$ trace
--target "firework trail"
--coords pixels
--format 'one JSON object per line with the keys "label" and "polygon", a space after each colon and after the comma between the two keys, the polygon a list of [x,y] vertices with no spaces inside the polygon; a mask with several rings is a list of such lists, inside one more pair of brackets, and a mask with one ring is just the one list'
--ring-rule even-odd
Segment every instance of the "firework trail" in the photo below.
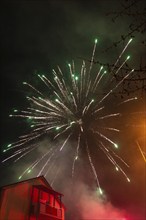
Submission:
{"label": "firework trail", "polygon": [[146,162],[146,153],[142,150],[138,141],[136,142],[140,152],[144,161]]}
{"label": "firework trail", "polygon": [[[121,161],[125,167],[129,165],[117,154],[118,144],[108,136],[108,132],[120,132],[119,128],[108,126],[108,119],[115,119],[122,116],[120,112],[114,112],[106,113],[108,109],[106,102],[111,95],[118,89],[126,78],[130,76],[134,70],[133,69],[124,75],[120,82],[116,83],[115,77],[131,56],[127,56],[117,68],[117,66],[121,60],[125,51],[132,40],[131,38],[122,51],[109,73],[105,70],[103,66],[100,66],[97,71],[93,71],[95,51],[96,51],[97,40],[96,38],[90,64],[88,67],[84,61],[83,61],[79,72],[76,71],[74,61],[72,64],[68,64],[68,69],[67,73],[62,72],[61,68],[58,65],[57,70],[53,69],[52,74],[53,78],[51,79],[44,75],[38,75],[39,79],[43,82],[43,89],[38,89],[30,84],[25,82],[23,83],[30,88],[34,94],[34,95],[26,97],[30,104],[28,108],[19,112],[16,109],[10,117],[18,117],[27,119],[31,125],[31,130],[28,134],[20,136],[18,141],[8,145],[4,152],[11,151],[11,155],[6,157],[2,162],[12,159],[16,162],[22,158],[35,151],[40,146],[37,144],[38,140],[47,135],[53,136],[53,140],[58,139],[63,140],[61,144],[56,147],[49,147],[48,151],[34,161],[32,163],[19,177],[20,180],[26,173],[28,173],[45,160],[39,171],[38,175],[42,174],[47,175],[49,171],[45,169],[48,167],[54,167],[53,161],[56,161],[62,151],[69,146],[69,142],[73,137],[75,141],[74,154],[72,164],[72,177],[74,177],[76,162],[79,158],[79,153],[82,147],[86,152],[89,163],[95,177],[100,194],[102,194],[102,189],[101,189],[97,171],[93,162],[90,150],[90,144],[88,139],[89,133],[96,137],[95,151],[96,151],[96,147],[102,151],[117,171],[120,171],[126,178],[129,183],[131,181],[118,163],[117,159]],[[107,90],[103,95],[99,95],[101,86],[105,79],[110,78]],[[137,98],[131,98],[117,104],[120,105],[135,100]],[[93,121],[97,125],[93,127]],[[57,168],[57,173],[59,172]]]}

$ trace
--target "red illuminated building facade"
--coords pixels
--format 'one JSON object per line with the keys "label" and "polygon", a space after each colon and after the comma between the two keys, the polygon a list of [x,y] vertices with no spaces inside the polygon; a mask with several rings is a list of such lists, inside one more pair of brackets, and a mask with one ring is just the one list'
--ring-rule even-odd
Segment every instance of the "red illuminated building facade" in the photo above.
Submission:
{"label": "red illuminated building facade", "polygon": [[9,185],[2,187],[0,193],[0,220],[64,220],[64,216],[65,208],[61,200],[62,196],[63,195],[53,190],[49,184],[43,176],[42,176],[30,179]]}

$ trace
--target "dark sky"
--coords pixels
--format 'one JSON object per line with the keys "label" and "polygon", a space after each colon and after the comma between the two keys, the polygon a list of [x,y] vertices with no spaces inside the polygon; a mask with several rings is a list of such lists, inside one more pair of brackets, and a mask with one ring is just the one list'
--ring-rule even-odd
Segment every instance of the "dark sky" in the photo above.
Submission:
{"label": "dark sky", "polygon": [[[5,146],[16,139],[26,129],[24,124],[21,121],[9,118],[8,116],[14,108],[22,108],[27,105],[25,98],[26,93],[21,82],[26,81],[32,82],[35,78],[35,73],[38,72],[44,73],[48,72],[53,68],[58,65],[64,68],[68,62],[73,59],[80,63],[80,57],[84,59],[90,59],[92,51],[94,39],[97,37],[99,41],[97,52],[97,59],[105,63],[109,62],[116,57],[126,41],[122,41],[116,48],[112,44],[121,40],[121,35],[126,35],[129,31],[129,25],[133,19],[135,23],[139,20],[129,16],[119,16],[115,22],[112,21],[113,15],[108,16],[105,14],[112,11],[117,12],[122,9],[122,4],[130,4],[131,1],[102,0],[96,1],[75,1],[52,0],[48,1],[4,1],[0,7],[1,41],[1,106],[1,152]],[[137,129],[128,139],[123,135],[120,139],[124,138],[123,144],[125,156],[130,160],[130,173],[132,181],[129,185],[118,177],[114,177],[112,171],[108,172],[108,164],[104,164],[105,174],[101,175],[103,184],[108,198],[112,205],[120,209],[124,209],[132,216],[129,220],[135,219],[140,220],[146,219],[146,184],[145,163],[140,154],[135,142],[137,138],[142,136],[142,132]],[[137,69],[141,62],[145,65],[146,47],[141,43],[144,38],[144,34],[138,31],[133,34],[135,36],[133,44],[130,48],[130,52],[134,61],[130,61],[130,65]],[[7,164],[1,167],[0,180],[0,185],[8,184],[15,181],[16,171],[10,169],[10,165]],[[142,111],[145,107],[145,101],[143,97],[142,102],[135,110]],[[145,6],[145,1],[140,1],[138,10],[142,10]],[[109,46],[113,47],[106,52],[104,52]],[[15,168],[18,172],[19,167]],[[127,128],[127,137],[129,132]]]}

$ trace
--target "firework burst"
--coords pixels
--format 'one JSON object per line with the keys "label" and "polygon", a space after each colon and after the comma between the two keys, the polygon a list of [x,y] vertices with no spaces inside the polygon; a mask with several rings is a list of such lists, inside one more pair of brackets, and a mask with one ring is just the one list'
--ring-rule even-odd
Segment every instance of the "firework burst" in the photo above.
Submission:
{"label": "firework burst", "polygon": [[[111,95],[120,87],[125,79],[134,71],[133,69],[124,75],[121,80],[117,83],[115,77],[131,56],[128,56],[121,62],[124,53],[132,39],[130,39],[124,48],[108,74],[102,65],[96,70],[93,71],[94,67],[94,59],[97,43],[97,39],[95,42],[90,63],[88,66],[84,60],[81,66],[80,71],[76,71],[74,61],[72,64],[68,64],[68,70],[65,74],[58,65],[57,70],[53,70],[51,79],[44,75],[38,75],[39,79],[43,82],[43,88],[39,89],[26,82],[24,84],[32,90],[33,95],[26,97],[30,104],[26,110],[18,111],[16,109],[10,117],[26,118],[30,124],[31,130],[28,134],[20,136],[17,142],[8,145],[4,152],[11,151],[11,155],[6,157],[2,162],[12,159],[16,162],[22,158],[26,157],[36,151],[38,147],[37,141],[47,135],[53,139],[52,141],[52,147],[48,147],[48,150],[42,155],[31,163],[31,164],[19,177],[20,180],[25,174],[30,172],[43,161],[43,164],[39,170],[38,175],[44,174],[46,177],[52,167],[51,160],[55,161],[60,153],[65,148],[70,147],[68,143],[74,138],[74,155],[72,161],[72,178],[74,175],[76,162],[79,158],[79,152],[83,149],[85,151],[94,176],[96,180],[99,191],[102,195],[102,190],[100,186],[98,175],[92,157],[90,146],[89,136],[92,135],[96,139],[95,147],[101,150],[105,154],[107,158],[114,166],[116,170],[121,172],[126,178],[129,183],[130,179],[116,160],[120,160],[124,166],[129,166],[116,152],[118,148],[118,144],[107,134],[121,131],[116,127],[107,125],[109,119],[113,120],[121,116],[120,112],[109,112],[106,102]],[[58,139],[63,140],[62,144],[55,146],[53,142]],[[117,104],[120,105],[136,99],[135,97],[134,97]],[[101,95],[100,89],[106,81],[106,85],[105,89]],[[60,168],[58,168],[54,176],[54,180],[58,174]],[[47,167],[47,171],[43,172]]]}

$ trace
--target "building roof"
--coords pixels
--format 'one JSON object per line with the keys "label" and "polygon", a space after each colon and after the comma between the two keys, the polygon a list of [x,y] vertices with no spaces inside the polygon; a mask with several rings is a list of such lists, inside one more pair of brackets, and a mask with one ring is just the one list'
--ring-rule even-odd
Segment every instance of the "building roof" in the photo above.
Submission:
{"label": "building roof", "polygon": [[[35,179],[41,179],[48,187],[49,188],[51,189],[49,190],[55,193],[63,196],[64,195],[58,192],[53,190],[53,189],[43,175],[40,176],[28,179],[22,180],[24,181],[17,181],[19,182],[12,183],[8,185],[1,186],[0,189],[9,187],[14,185],[23,183],[34,180]],[[41,188],[40,187],[42,188],[44,186],[38,185],[37,186],[37,187]],[[45,186],[44,188],[46,189]],[[35,186],[37,185],[33,185]]]}

